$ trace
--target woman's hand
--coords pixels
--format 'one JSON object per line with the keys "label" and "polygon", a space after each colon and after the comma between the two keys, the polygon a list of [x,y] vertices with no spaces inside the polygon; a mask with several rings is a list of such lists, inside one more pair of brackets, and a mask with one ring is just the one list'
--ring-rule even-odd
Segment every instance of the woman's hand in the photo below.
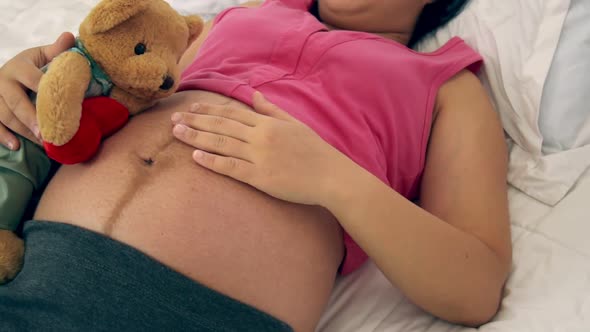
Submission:
{"label": "woman's hand", "polygon": [[25,50],[13,58],[0,68],[0,143],[13,151],[20,148],[18,139],[10,130],[19,134],[34,142],[40,142],[41,139],[36,119],[36,111],[29,99],[27,89],[37,92],[39,82],[43,74],[40,69],[61,53],[74,46],[75,37],[70,33],[63,33],[54,44]]}
{"label": "woman's hand", "polygon": [[352,162],[329,144],[308,127],[265,99],[258,91],[254,96],[254,107],[257,112],[224,106],[203,104],[194,106],[189,113],[175,113],[172,118],[174,125],[173,134],[182,141],[197,148],[193,155],[194,160],[199,164],[211,170],[249,184],[277,198],[296,203],[313,205],[319,204],[328,186],[335,182],[339,171]]}

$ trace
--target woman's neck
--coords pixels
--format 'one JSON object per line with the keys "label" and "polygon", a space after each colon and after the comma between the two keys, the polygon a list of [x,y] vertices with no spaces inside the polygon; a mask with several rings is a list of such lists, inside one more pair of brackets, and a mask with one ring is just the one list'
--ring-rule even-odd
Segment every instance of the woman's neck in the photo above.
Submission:
{"label": "woman's neck", "polygon": [[[399,43],[407,46],[410,40],[410,36],[408,36],[408,34],[403,33],[385,32],[381,33],[375,32],[367,32],[369,33],[380,36],[381,37],[395,41]],[[330,31],[335,30],[342,30],[337,27],[332,26],[324,22],[321,23]]]}
{"label": "woman's neck", "polygon": [[[410,40],[410,36],[404,33],[400,33],[388,32],[381,33],[369,32],[382,37],[388,39],[392,40],[404,45],[408,45]],[[313,15],[329,30],[342,30],[338,28],[330,25],[323,21],[320,16],[319,11],[318,5],[317,1],[314,1],[309,11]]]}

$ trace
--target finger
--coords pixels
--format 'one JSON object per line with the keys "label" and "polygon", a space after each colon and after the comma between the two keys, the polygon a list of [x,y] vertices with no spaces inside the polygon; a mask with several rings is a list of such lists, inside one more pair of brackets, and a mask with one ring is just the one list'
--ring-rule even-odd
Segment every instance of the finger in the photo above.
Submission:
{"label": "finger", "polygon": [[218,116],[234,120],[239,122],[245,125],[253,127],[258,123],[258,115],[254,112],[236,107],[229,104],[222,105],[204,104],[193,104],[190,109],[190,112],[195,113],[206,115]]}
{"label": "finger", "polygon": [[259,113],[271,117],[287,121],[297,121],[291,115],[283,110],[277,106],[269,102],[260,92],[256,91],[253,96],[253,103],[254,109]]}
{"label": "finger", "polygon": [[36,92],[38,91],[38,85],[43,73],[43,72],[39,69],[46,65],[58,55],[71,48],[75,45],[75,37],[70,33],[63,33],[53,44],[39,47],[23,51],[18,57],[11,61],[23,62],[28,65],[13,66],[14,68],[18,68],[18,73],[13,71],[11,75],[18,81],[29,89]]}
{"label": "finger", "polygon": [[174,124],[184,124],[194,129],[227,136],[246,142],[248,142],[248,139],[251,127],[248,126],[234,120],[218,116],[207,115],[187,113],[176,113],[171,117]]}
{"label": "finger", "polygon": [[42,56],[43,63],[38,65],[39,68],[45,65],[55,58],[55,57],[71,48],[75,46],[75,38],[73,34],[68,32],[63,32],[53,44],[48,45],[40,47],[40,52]]}
{"label": "finger", "polygon": [[12,74],[16,80],[27,88],[35,92],[38,92],[39,83],[43,75],[42,71],[29,63],[26,63],[26,65],[20,66],[18,73]]}
{"label": "finger", "polygon": [[[0,95],[0,123],[13,132],[19,133],[22,136],[32,141],[40,144],[40,142],[32,133],[8,108],[2,97]],[[12,136],[13,137],[17,137],[16,136],[11,133]],[[6,138],[10,139],[12,137],[8,136]]]}
{"label": "finger", "polygon": [[254,164],[246,161],[235,158],[216,155],[200,150],[196,150],[193,154],[193,159],[200,165],[217,173],[225,175],[246,183],[250,183],[254,172]]}
{"label": "finger", "polygon": [[225,156],[237,158],[250,161],[249,156],[248,143],[226,136],[195,130],[183,125],[176,125],[173,130],[173,134],[180,140],[198,149]]}
{"label": "finger", "polygon": [[13,133],[10,132],[4,125],[0,124],[0,143],[7,148],[14,151],[18,150],[20,147],[20,142]]}
{"label": "finger", "polygon": [[40,140],[41,137],[36,117],[36,110],[26,93],[19,86],[15,84],[7,89],[2,98],[3,98],[7,110],[3,110],[2,114],[9,113],[13,113],[17,120],[13,119],[6,119],[10,122],[1,121],[8,127],[15,132],[25,135],[23,132],[22,128],[17,122],[23,125],[31,132]]}
{"label": "finger", "polygon": [[14,150],[18,150],[19,146],[18,140],[16,137],[15,132],[38,145],[42,145],[42,142],[33,135],[24,125],[14,118],[15,119],[13,122],[6,125],[0,125],[7,130],[9,134],[5,136],[2,136],[3,145],[5,141],[7,145],[10,141],[10,143],[14,143]]}

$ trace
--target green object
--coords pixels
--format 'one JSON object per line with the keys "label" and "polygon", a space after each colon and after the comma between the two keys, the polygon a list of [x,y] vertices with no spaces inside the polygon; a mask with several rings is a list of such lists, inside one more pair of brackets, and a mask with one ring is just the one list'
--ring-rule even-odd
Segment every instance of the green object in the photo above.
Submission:
{"label": "green object", "polygon": [[78,37],[76,40],[75,47],[70,49],[70,51],[75,52],[85,57],[91,69],[92,78],[89,84],[88,90],[86,92],[86,97],[95,96],[108,96],[113,88],[113,84],[110,78],[107,74],[102,68],[92,57],[86,49],[81,41]]}
{"label": "green object", "polygon": [[17,151],[10,150],[0,145],[0,229],[15,230],[18,226],[23,216],[34,191],[43,185],[49,173],[51,167],[51,163],[41,147],[19,136],[20,144],[20,149]]}

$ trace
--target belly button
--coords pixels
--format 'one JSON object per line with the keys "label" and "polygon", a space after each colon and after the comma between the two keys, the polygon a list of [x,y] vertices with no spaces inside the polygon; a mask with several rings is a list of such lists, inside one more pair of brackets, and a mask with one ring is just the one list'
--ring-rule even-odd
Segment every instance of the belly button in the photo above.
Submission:
{"label": "belly button", "polygon": [[144,165],[148,166],[152,166],[155,162],[152,158],[142,158]]}

